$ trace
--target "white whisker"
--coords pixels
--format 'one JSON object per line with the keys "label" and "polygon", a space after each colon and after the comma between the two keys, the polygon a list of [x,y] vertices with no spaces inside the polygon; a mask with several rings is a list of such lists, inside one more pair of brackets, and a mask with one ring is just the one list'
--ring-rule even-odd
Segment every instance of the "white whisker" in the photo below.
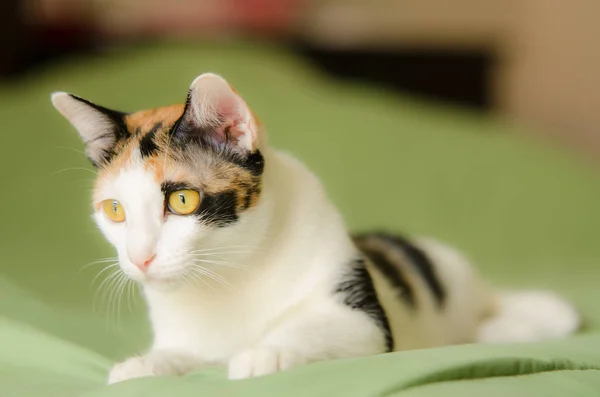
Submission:
{"label": "white whisker", "polygon": [[197,272],[208,277],[209,278],[217,282],[223,286],[230,287],[231,289],[232,285],[220,275],[204,267],[197,265],[195,265],[191,268],[192,272]]}
{"label": "white whisker", "polygon": [[55,146],[55,148],[59,149],[63,149],[68,150],[81,154],[85,156],[87,156],[87,155],[84,151],[77,149],[69,147],[63,146]]}
{"label": "white whisker", "polygon": [[228,262],[220,260],[198,259],[200,258],[190,258],[194,261],[197,262],[201,262],[213,264],[228,264]]}
{"label": "white whisker", "polygon": [[222,261],[216,261],[204,259],[194,258],[190,258],[193,262],[198,263],[204,263],[217,265],[227,267],[243,270],[245,270],[249,269],[249,267],[244,265],[240,265],[232,262]]}
{"label": "white whisker", "polygon": [[88,263],[83,266],[82,267],[80,271],[82,271],[88,268],[96,265],[103,264],[111,262],[117,262],[119,258],[115,257],[109,257],[107,258],[102,258]]}
{"label": "white whisker", "polygon": [[107,326],[110,326],[111,320],[111,311],[112,303],[114,292],[114,287],[118,282],[124,275],[118,266],[117,268],[113,270],[111,274],[104,279],[100,284],[94,296],[93,304],[94,310],[98,310],[98,299],[100,296],[100,300],[104,305],[106,312],[106,321],[108,322]]}
{"label": "white whisker", "polygon": [[230,246],[223,246],[213,247],[202,249],[198,249],[190,251],[191,252],[210,252],[220,250],[242,249],[254,249],[258,248],[257,246],[241,245],[234,245]]}
{"label": "white whisker", "polygon": [[114,319],[116,313],[116,309],[117,287],[122,279],[123,272],[118,272],[116,277],[113,278],[110,283],[108,292],[109,292],[108,300],[107,305],[108,316],[108,320],[111,324],[115,330],[118,330],[118,318]]}
{"label": "white whisker", "polygon": [[112,268],[119,265],[118,262],[109,265],[105,267],[96,275],[92,281],[91,285],[93,285],[96,281],[103,273]]}
{"label": "white whisker", "polygon": [[255,252],[249,251],[223,251],[221,252],[217,251],[215,252],[199,253],[195,253],[193,252],[188,255],[199,256],[204,256],[202,255],[211,256],[221,255],[238,254],[252,254]]}
{"label": "white whisker", "polygon": [[135,301],[137,291],[135,282],[131,279],[127,277],[127,293],[128,309],[130,314],[133,313],[133,307],[135,306],[136,300]]}
{"label": "white whisker", "polygon": [[78,170],[90,172],[94,174],[95,175],[97,175],[97,171],[88,168],[80,167],[69,167],[71,168],[66,168],[56,171],[51,174],[51,176],[55,176],[59,174],[67,171],[71,171]]}
{"label": "white whisker", "polygon": [[198,281],[200,281],[210,288],[214,290],[214,287],[204,279],[201,275],[197,274],[190,270],[189,272],[184,273],[184,279],[187,280],[191,280],[193,281],[195,285],[199,287]]}
{"label": "white whisker", "polygon": [[99,294],[101,293],[101,298],[103,301],[107,291],[103,291],[111,281],[113,279],[119,274],[119,269],[114,269],[111,274],[106,277],[99,285],[94,297],[94,303],[96,303],[96,299],[97,299]]}
{"label": "white whisker", "polygon": [[116,318],[117,328],[119,328],[121,316],[121,310],[123,294],[125,286],[126,286],[129,279],[124,273],[121,273],[122,276],[119,283],[118,283],[116,291],[116,298],[115,298],[117,302],[116,305],[117,306],[116,313]]}
{"label": "white whisker", "polygon": [[201,249],[192,250],[191,252],[204,252],[217,250],[230,249],[239,249],[250,248],[254,248],[256,247],[240,245],[235,245],[237,246],[227,246],[213,247]]}

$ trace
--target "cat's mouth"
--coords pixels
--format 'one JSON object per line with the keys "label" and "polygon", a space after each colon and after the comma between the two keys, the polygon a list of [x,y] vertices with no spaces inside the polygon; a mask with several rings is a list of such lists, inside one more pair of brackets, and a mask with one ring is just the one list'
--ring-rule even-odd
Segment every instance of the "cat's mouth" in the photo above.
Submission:
{"label": "cat's mouth", "polygon": [[[206,266],[201,266],[185,257],[179,257],[175,256],[170,256],[169,261],[165,262],[161,260],[154,262],[146,269],[141,269],[127,261],[122,267],[127,276],[134,281],[143,286],[149,286],[153,288],[168,289],[172,289],[187,285],[196,288],[209,288],[213,289],[217,286],[227,286],[229,282],[221,272],[217,269],[212,269]],[[219,264],[222,262],[212,261]]]}
{"label": "cat's mouth", "polygon": [[136,278],[137,282],[144,286],[148,286],[154,288],[164,290],[169,290],[177,288],[185,284],[185,278],[181,276],[173,275],[155,275],[146,273]]}
{"label": "cat's mouth", "polygon": [[[164,264],[154,264],[146,271],[131,271],[127,272],[129,277],[138,283],[143,286],[149,286],[164,289],[164,288],[171,289],[178,287],[185,284],[189,284],[196,285],[198,280],[183,269],[180,269],[172,263],[167,266]],[[159,266],[159,268],[155,265],[163,265],[163,267]]]}

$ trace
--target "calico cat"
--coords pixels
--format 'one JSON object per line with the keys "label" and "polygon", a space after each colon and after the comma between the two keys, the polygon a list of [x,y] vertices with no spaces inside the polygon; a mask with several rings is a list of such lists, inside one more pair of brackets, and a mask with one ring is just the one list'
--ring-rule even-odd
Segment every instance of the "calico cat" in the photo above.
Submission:
{"label": "calico cat", "polygon": [[205,365],[227,365],[231,380],[268,374],[320,360],[371,355],[385,352],[471,342],[531,341],[565,336],[578,329],[579,317],[570,305],[549,292],[500,293],[488,288],[461,254],[439,242],[423,239],[413,241],[387,234],[369,234],[351,237],[316,176],[297,160],[268,146],[265,130],[243,100],[219,75],[207,73],[196,78],[190,86],[186,103],[131,113],[110,110],[61,91],[51,95],[54,106],[78,131],[86,146],[86,154],[99,171],[93,195],[94,219],[109,242],[117,249],[121,271],[142,286],[155,338],[148,352],[115,365],[109,373],[109,383],[145,376],[182,374]]}

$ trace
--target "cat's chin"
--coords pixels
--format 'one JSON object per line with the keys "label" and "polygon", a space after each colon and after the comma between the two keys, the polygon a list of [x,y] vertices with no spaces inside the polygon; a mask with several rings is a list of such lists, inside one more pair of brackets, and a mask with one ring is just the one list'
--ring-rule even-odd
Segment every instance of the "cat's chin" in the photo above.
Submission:
{"label": "cat's chin", "polygon": [[183,278],[175,277],[160,277],[162,278],[154,277],[150,277],[146,276],[141,280],[135,280],[144,287],[154,289],[158,291],[165,292],[173,291],[182,287],[187,284]]}

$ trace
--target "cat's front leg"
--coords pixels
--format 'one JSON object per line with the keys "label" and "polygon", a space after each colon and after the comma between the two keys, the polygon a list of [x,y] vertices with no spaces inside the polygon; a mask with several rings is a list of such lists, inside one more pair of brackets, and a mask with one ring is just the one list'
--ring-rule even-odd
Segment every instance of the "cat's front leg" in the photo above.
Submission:
{"label": "cat's front leg", "polygon": [[302,311],[294,310],[275,328],[253,347],[240,351],[228,361],[228,375],[230,379],[241,379],[265,375],[286,370],[302,364],[329,359],[364,356],[386,352],[385,331],[363,312],[330,304],[328,308],[322,307],[306,308]]}
{"label": "cat's front leg", "polygon": [[230,361],[228,367],[228,373],[229,379],[241,379],[266,375],[277,372],[286,370],[301,364],[308,363],[303,354],[290,348],[256,347],[257,348],[246,349],[236,354]]}
{"label": "cat's front leg", "polygon": [[111,384],[134,378],[169,375],[182,375],[190,371],[201,367],[202,363],[198,360],[188,355],[179,352],[164,350],[154,350],[144,355],[131,357],[120,363],[113,366],[109,374],[108,380],[108,384]]}

